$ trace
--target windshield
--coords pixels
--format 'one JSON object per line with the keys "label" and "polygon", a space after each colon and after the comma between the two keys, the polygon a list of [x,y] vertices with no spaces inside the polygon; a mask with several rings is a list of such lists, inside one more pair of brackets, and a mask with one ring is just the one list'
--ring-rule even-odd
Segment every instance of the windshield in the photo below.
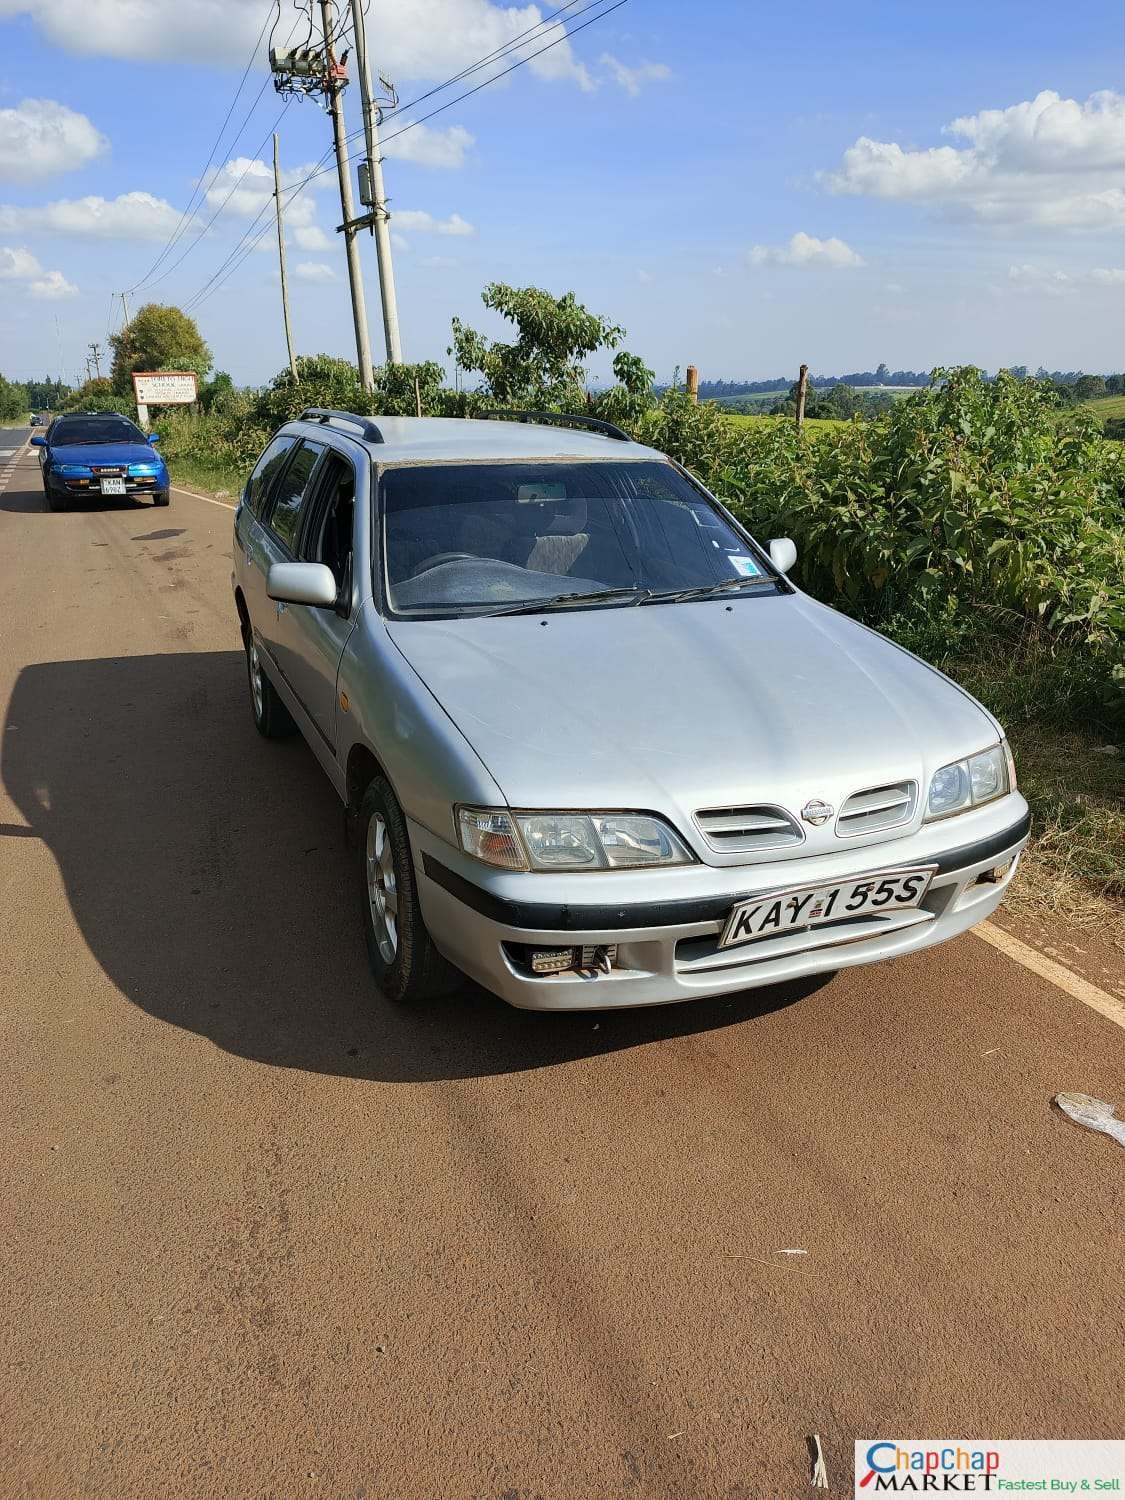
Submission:
{"label": "windshield", "polygon": [[598,604],[645,602],[689,590],[724,593],[755,582],[773,592],[777,581],[758,551],[732,527],[715,506],[670,464],[658,462],[554,462],[542,463],[451,464],[387,469],[381,483],[384,558],[389,602],[396,613],[448,615],[518,608],[521,602],[551,608],[593,607]]}
{"label": "windshield", "polygon": [[144,442],[144,437],[136,426],[126,418],[110,415],[103,416],[74,417],[58,421],[51,435],[52,445],[92,443]]}

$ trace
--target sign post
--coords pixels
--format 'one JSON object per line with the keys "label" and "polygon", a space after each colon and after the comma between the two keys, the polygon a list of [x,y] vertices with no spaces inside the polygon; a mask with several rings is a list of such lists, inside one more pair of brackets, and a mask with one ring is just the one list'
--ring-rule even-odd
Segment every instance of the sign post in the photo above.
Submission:
{"label": "sign post", "polygon": [[192,405],[197,401],[197,377],[194,371],[158,371],[154,372],[134,372],[132,376],[139,423],[143,428],[149,424],[148,406],[169,404]]}

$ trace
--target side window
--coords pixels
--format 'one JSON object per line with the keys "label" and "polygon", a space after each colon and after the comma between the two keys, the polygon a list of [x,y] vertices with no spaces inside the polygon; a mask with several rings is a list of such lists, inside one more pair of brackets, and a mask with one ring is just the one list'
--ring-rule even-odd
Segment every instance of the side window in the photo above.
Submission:
{"label": "side window", "polygon": [[355,492],[355,476],[351,463],[336,453],[330,453],[322,470],[315,506],[305,529],[301,553],[304,560],[322,562],[331,569],[339,587],[343,588],[348,571],[352,550]]}
{"label": "side window", "polygon": [[264,501],[268,495],[270,487],[295,443],[295,439],[291,437],[277,437],[271,441],[260,457],[248,481],[244,495],[245,502],[255,516],[260,516]]}
{"label": "side window", "polygon": [[295,553],[303,503],[309,488],[309,481],[320,457],[324,451],[322,446],[303,440],[299,449],[286,468],[276,487],[268,514],[261,517],[278,538],[290,551]]}

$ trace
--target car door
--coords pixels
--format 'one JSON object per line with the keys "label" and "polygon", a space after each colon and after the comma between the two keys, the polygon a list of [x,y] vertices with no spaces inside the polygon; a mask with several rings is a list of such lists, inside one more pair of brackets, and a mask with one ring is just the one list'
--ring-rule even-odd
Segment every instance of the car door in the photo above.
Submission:
{"label": "car door", "polygon": [[283,666],[292,688],[328,747],[336,750],[337,674],[344,647],[355,623],[352,606],[352,575],[354,548],[356,477],[351,460],[334,448],[327,453],[316,474],[300,530],[297,552],[301,560],[325,563],[335,575],[340,601],[336,609],[290,604],[282,614],[278,626]]}
{"label": "car door", "polygon": [[275,605],[267,596],[266,581],[270,557],[267,533],[260,521],[271,500],[273,487],[298,444],[299,439],[293,434],[283,434],[274,438],[262,453],[247,483],[235,515],[234,538],[236,575],[241,586],[252,625],[259,630]]}
{"label": "car door", "polygon": [[[261,567],[253,569],[260,577],[264,596],[270,568],[274,563],[296,561],[303,514],[314,488],[311,481],[326,450],[326,445],[298,438],[298,444],[273,486],[259,518],[261,534]],[[290,609],[299,607],[266,596],[256,615],[253,604],[248,601],[259,646],[292,690],[292,660],[286,616]]]}

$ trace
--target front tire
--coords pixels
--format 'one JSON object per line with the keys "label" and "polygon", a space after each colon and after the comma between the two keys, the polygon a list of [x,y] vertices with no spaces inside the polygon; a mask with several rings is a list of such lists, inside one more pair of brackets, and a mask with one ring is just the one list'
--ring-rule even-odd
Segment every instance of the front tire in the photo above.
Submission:
{"label": "front tire", "polygon": [[153,502],[155,507],[168,507],[170,499],[168,490],[164,492],[155,492]]}
{"label": "front tire", "polygon": [[60,512],[68,508],[65,497],[58,493],[49,483],[45,475],[42,479],[44,493],[47,503],[48,510],[52,512]]}
{"label": "front tire", "polygon": [[259,653],[251,628],[247,625],[244,636],[248,681],[253,719],[258,732],[267,739],[278,739],[287,737],[295,733],[296,725],[286,706],[262,668]]}
{"label": "front tire", "polygon": [[455,989],[460,977],[438,951],[429,934],[421,912],[405,817],[388,783],[379,776],[370,783],[361,801],[358,818],[358,857],[364,931],[372,974],[381,992],[389,1000],[407,1006],[421,1005]]}

